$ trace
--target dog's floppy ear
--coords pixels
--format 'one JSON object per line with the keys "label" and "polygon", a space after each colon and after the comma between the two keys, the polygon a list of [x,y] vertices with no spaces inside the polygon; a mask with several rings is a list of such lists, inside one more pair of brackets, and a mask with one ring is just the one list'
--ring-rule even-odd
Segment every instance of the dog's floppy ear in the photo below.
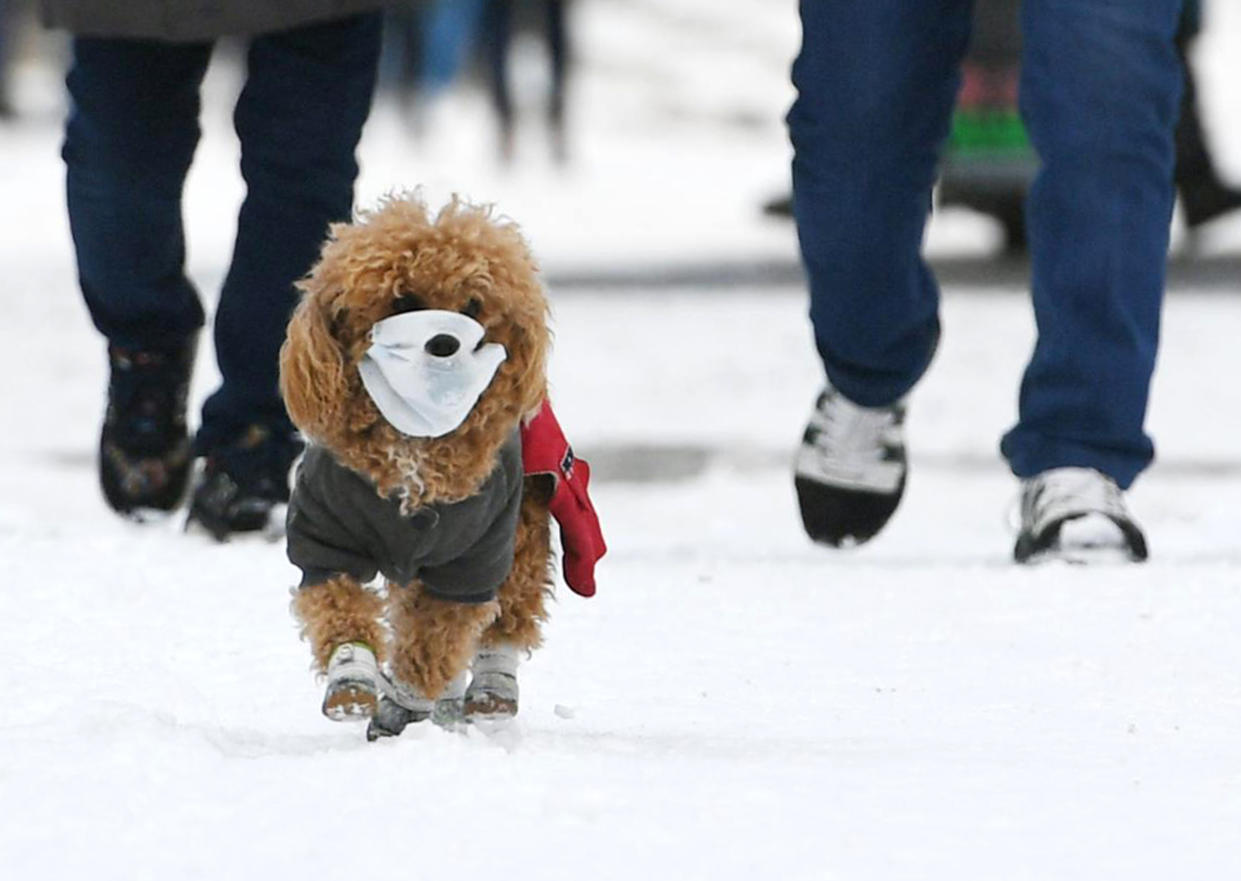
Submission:
{"label": "dog's floppy ear", "polygon": [[290,416],[295,425],[309,437],[323,440],[340,431],[348,386],[345,371],[345,355],[341,345],[333,333],[333,325],[339,325],[342,316],[329,316],[322,299],[308,293],[296,307],[288,326],[286,339],[280,351],[280,389]]}

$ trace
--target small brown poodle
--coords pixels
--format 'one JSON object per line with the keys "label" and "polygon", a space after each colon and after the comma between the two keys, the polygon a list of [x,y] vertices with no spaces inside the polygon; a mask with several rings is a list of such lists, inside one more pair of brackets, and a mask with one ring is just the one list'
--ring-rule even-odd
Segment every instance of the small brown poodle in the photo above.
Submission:
{"label": "small brown poodle", "polygon": [[[548,307],[531,254],[515,225],[456,198],[433,217],[415,196],[392,196],[353,223],[335,225],[315,267],[300,285],[304,295],[291,320],[281,356],[281,390],[291,417],[310,443],[298,471],[288,516],[288,556],[304,573],[291,605],[328,685],[322,711],[332,719],[369,718],[368,738],[397,734],[409,723],[431,717],[440,723],[510,717],[517,712],[517,658],[539,646],[552,575],[550,521],[558,496],[575,497],[591,516],[590,566],[604,549],[584,487],[589,473],[563,443],[563,458],[537,475],[531,463],[530,425],[550,421],[557,439],[564,442],[547,405]],[[566,539],[566,576],[570,581],[570,544]]]}

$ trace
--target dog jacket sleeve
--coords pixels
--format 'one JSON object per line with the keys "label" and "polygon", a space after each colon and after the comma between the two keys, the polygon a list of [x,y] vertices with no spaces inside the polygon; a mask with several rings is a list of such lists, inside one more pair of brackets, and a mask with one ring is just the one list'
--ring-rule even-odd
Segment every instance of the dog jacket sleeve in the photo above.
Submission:
{"label": "dog jacket sleeve", "polygon": [[338,467],[325,450],[311,445],[298,468],[286,518],[287,555],[290,561],[303,571],[302,588],[324,582],[340,572],[364,583],[374,579],[379,570],[379,561],[365,541],[360,541],[356,535],[357,518],[350,515],[352,493],[342,491],[336,486],[344,476],[336,473]]}
{"label": "dog jacket sleeve", "polygon": [[563,572],[566,583],[575,592],[588,598],[596,593],[595,564],[607,551],[597,514],[588,493],[590,470],[586,460],[576,458],[549,404],[546,400],[539,413],[522,431],[523,467],[527,475],[550,475],[555,486],[549,507],[559,526],[563,555]]}

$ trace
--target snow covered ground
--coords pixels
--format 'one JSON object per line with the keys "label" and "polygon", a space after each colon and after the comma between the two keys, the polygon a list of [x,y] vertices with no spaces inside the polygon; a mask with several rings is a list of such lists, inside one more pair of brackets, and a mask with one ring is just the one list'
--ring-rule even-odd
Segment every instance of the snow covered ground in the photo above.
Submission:
{"label": "snow covered ground", "polygon": [[[382,101],[363,144],[360,201],[420,182],[435,200],[456,189],[495,202],[525,224],[552,280],[556,331],[553,385],[562,422],[599,473],[595,494],[611,546],[593,601],[562,591],[544,648],[522,669],[523,710],[515,727],[492,738],[427,729],[369,746],[357,728],[329,723],[286,606],[295,575],[280,545],[253,539],[218,546],[171,523],[137,528],[110,515],[97,492],[93,455],[105,379],[102,350],[77,296],[62,203],[55,73],[32,63],[20,71],[27,122],[0,132],[6,319],[0,328],[6,426],[0,436],[0,654],[7,696],[0,717],[0,863],[5,878],[177,879],[420,875],[469,879],[1221,879],[1241,874],[1241,392],[1236,385],[1241,302],[1234,291],[1179,286],[1170,293],[1150,423],[1161,456],[1130,497],[1152,541],[1145,567],[1018,569],[1008,563],[1015,487],[994,447],[1015,414],[1015,388],[1034,333],[1027,298],[1006,283],[946,286],[944,343],[909,416],[913,474],[905,505],[878,541],[852,553],[826,553],[801,537],[787,465],[818,382],[801,289],[745,270],[794,260],[791,229],[761,218],[756,205],[784,185],[787,150],[779,124],[797,29],[790,0],[594,0],[578,5],[583,57],[572,165],[561,175],[543,157],[537,129],[524,134],[525,163],[507,174],[495,164],[484,105],[465,93],[432,110],[434,137],[411,142],[397,107]],[[231,73],[213,72],[202,147],[187,200],[192,272],[210,301],[222,275],[239,188],[228,118]],[[1217,85],[1241,70],[1228,51],[1241,39],[1241,10],[1220,2],[1200,51],[1225,162],[1241,173],[1241,113]],[[997,232],[980,217],[944,211],[929,234],[936,256],[984,260]],[[593,284],[591,278],[648,277],[678,266],[724,267],[686,286]],[[1217,255],[1241,252],[1241,235],[1224,227],[1208,245]],[[216,382],[205,350],[193,395],[199,401]]]}

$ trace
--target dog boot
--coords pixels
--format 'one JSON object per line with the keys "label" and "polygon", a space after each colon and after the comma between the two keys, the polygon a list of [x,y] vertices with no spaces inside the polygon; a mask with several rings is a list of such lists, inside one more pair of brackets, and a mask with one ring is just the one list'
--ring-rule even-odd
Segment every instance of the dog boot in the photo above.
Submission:
{"label": "dog boot", "polygon": [[399,736],[407,726],[423,721],[430,717],[434,707],[434,702],[424,697],[413,687],[388,674],[380,674],[379,681],[383,694],[367,728],[366,736],[368,741],[374,741],[382,737]]}
{"label": "dog boot", "polygon": [[504,644],[482,649],[476,653],[472,666],[472,680],[464,695],[463,716],[469,722],[510,719],[517,714],[519,694],[516,673],[519,657],[518,649],[513,645]]}
{"label": "dog boot", "polygon": [[380,684],[384,693],[367,729],[367,740],[372,741],[380,738],[400,735],[407,726],[430,718],[433,723],[451,731],[463,723],[462,706],[467,673],[463,672],[447,688],[444,694],[435,700],[426,699],[413,687],[391,676],[381,675]]}
{"label": "dog boot", "polygon": [[464,704],[467,684],[469,680],[469,672],[467,669],[457,676],[446,688],[444,692],[435,702],[435,706],[431,718],[433,723],[446,730],[457,730],[465,723]]}
{"label": "dog boot", "polygon": [[371,742],[381,738],[399,736],[407,726],[425,720],[429,714],[408,709],[386,695],[380,699],[374,714],[369,721],[366,733],[366,739]]}
{"label": "dog boot", "polygon": [[335,721],[361,720],[374,716],[378,701],[378,685],[379,673],[375,655],[368,645],[356,643],[343,643],[335,647],[329,659],[327,669],[327,683],[322,708],[324,715]]}

